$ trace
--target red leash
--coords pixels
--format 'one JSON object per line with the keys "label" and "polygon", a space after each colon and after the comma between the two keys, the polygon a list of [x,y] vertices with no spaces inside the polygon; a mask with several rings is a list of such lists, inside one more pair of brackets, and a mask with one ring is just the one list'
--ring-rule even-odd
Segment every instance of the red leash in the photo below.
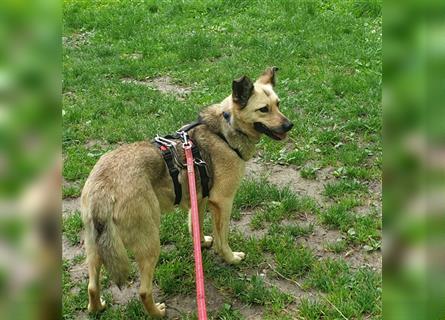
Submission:
{"label": "red leash", "polygon": [[199,217],[196,189],[194,162],[192,151],[192,142],[185,140],[183,146],[186,158],[189,187],[189,191],[191,204],[191,213],[192,227],[194,250],[196,285],[197,299],[198,319],[200,320],[207,320],[206,304],[205,299],[204,277],[203,272],[201,249]]}

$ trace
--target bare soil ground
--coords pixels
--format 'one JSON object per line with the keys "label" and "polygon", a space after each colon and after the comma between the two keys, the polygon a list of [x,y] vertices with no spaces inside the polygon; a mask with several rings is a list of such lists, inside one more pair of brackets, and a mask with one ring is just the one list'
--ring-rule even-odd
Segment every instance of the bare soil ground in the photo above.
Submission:
{"label": "bare soil ground", "polygon": [[184,100],[191,92],[191,88],[175,84],[172,78],[168,76],[159,76],[161,77],[150,78],[146,78],[142,80],[139,80],[131,78],[121,78],[122,83],[126,83],[144,86],[150,87],[161,92],[165,94],[170,94],[174,96],[179,100]]}

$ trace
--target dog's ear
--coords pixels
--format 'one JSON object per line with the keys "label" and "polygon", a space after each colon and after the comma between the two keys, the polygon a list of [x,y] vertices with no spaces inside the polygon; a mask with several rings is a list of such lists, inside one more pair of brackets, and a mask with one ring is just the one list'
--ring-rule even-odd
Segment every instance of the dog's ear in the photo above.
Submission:
{"label": "dog's ear", "polygon": [[261,83],[266,84],[270,84],[273,86],[275,86],[276,82],[276,73],[279,69],[277,67],[273,66],[274,67],[270,67],[265,70],[258,80]]}
{"label": "dog's ear", "polygon": [[234,80],[233,79],[232,88],[232,98],[234,102],[238,104],[243,108],[247,105],[247,103],[253,92],[254,87],[252,81],[246,76],[244,76],[238,79]]}

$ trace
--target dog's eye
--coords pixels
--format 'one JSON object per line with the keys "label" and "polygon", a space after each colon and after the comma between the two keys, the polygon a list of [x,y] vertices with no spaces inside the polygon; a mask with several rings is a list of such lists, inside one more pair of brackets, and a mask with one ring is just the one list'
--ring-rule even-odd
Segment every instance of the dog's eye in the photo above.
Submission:
{"label": "dog's eye", "polygon": [[257,110],[261,111],[259,112],[267,113],[269,111],[267,107],[267,106],[261,108]]}

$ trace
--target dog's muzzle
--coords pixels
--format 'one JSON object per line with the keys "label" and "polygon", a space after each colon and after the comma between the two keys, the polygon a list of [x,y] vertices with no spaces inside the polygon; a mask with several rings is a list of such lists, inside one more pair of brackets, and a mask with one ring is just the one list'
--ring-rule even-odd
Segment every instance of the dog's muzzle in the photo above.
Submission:
{"label": "dog's muzzle", "polygon": [[272,129],[267,127],[267,126],[260,122],[255,122],[254,125],[254,129],[258,132],[263,133],[275,140],[282,140],[286,138],[287,134],[288,131],[292,129],[293,125],[293,123],[289,121],[286,121],[281,127]]}

